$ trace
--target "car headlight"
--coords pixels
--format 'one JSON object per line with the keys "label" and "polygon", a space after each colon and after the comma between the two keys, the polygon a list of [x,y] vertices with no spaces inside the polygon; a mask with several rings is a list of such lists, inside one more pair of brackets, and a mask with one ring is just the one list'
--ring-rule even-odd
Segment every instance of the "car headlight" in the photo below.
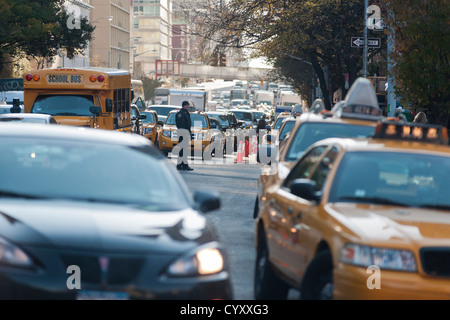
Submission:
{"label": "car headlight", "polygon": [[415,256],[411,251],[400,249],[392,249],[375,247],[365,246],[351,243],[347,243],[341,251],[340,261],[342,262],[359,266],[366,267],[372,265],[376,265],[382,269],[386,269],[402,271],[409,271],[413,272],[417,271]]}
{"label": "car headlight", "polygon": [[179,258],[169,265],[168,272],[169,276],[183,277],[190,276],[209,275],[218,273],[224,270],[225,266],[225,259],[222,250],[216,247],[203,247],[194,252]]}
{"label": "car headlight", "polygon": [[165,137],[169,137],[170,139],[171,135],[171,131],[169,131],[163,130],[162,135]]}
{"label": "car headlight", "polygon": [[30,267],[33,263],[27,254],[21,249],[2,238],[0,238],[0,263],[14,266],[23,267]]}
{"label": "car headlight", "polygon": [[197,136],[197,140],[204,140],[206,138],[206,134],[204,133],[198,133]]}

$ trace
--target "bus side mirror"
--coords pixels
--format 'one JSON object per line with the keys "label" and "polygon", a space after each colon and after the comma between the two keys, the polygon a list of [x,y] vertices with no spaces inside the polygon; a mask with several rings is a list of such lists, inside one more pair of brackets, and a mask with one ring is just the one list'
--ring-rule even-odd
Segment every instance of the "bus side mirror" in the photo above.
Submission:
{"label": "bus side mirror", "polygon": [[95,115],[99,115],[100,114],[102,110],[100,106],[91,106],[89,109],[90,112]]}
{"label": "bus side mirror", "polygon": [[131,101],[133,101],[135,96],[134,90],[132,88],[131,90]]}
{"label": "bus side mirror", "polygon": [[105,104],[105,112],[112,112],[113,108],[113,106],[112,99],[106,99]]}

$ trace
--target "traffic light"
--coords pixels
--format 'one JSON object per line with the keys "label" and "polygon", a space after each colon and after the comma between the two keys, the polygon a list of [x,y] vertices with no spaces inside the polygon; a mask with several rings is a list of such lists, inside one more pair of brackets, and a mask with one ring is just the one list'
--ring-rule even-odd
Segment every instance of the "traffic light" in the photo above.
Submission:
{"label": "traffic light", "polygon": [[226,61],[227,63],[226,57],[223,53],[220,57],[220,66],[226,66]]}

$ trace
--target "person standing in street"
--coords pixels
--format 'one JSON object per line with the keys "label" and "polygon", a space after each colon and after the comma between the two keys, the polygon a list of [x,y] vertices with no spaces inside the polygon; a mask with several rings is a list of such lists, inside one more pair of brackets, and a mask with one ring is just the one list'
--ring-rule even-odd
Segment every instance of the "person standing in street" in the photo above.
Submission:
{"label": "person standing in street", "polygon": [[[182,129],[186,130],[191,136],[191,119],[189,111],[189,106],[190,106],[188,101],[182,101],[182,108],[177,112],[176,117],[176,123],[177,129]],[[183,170],[190,171],[194,170],[188,165],[187,159],[187,155],[183,158],[183,148],[181,148],[179,154],[177,161],[177,170]],[[179,130],[178,132],[178,145],[183,141],[183,136]],[[190,147],[188,143],[189,149]]]}

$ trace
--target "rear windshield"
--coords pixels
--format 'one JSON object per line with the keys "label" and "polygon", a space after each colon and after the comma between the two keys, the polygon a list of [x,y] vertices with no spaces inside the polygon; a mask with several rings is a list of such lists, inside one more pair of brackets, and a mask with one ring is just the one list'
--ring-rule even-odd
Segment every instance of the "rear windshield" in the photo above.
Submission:
{"label": "rear windshield", "polygon": [[310,145],[320,140],[333,137],[347,137],[364,138],[373,136],[375,130],[373,126],[358,125],[337,123],[313,122],[306,122],[301,124],[299,128],[296,131],[286,156],[287,161],[296,161]]}

